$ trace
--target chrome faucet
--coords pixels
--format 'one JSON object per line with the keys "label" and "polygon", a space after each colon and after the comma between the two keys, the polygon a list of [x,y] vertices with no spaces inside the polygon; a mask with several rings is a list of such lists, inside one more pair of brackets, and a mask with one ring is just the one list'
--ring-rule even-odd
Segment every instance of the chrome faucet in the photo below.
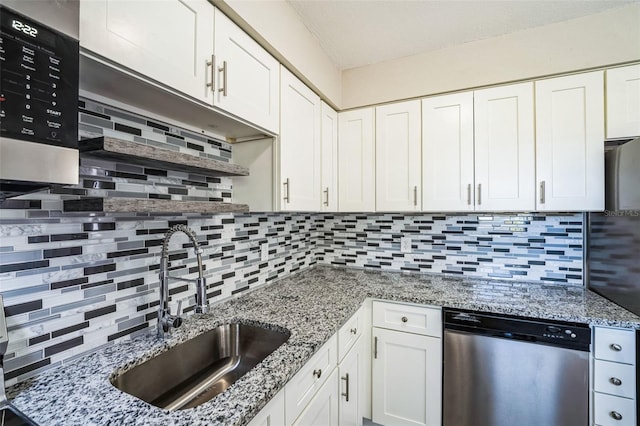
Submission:
{"label": "chrome faucet", "polygon": [[[158,309],[158,336],[163,337],[165,333],[169,332],[170,328],[178,328],[182,323],[182,319],[177,315],[172,315],[168,303],[168,284],[170,279],[196,283],[196,302],[195,313],[208,313],[209,309],[208,301],[206,295],[206,280],[203,276],[202,251],[193,230],[184,225],[175,225],[166,232],[163,243],[161,255],[159,276],[160,284],[160,303]],[[187,279],[179,277],[174,277],[169,275],[168,266],[169,259],[168,250],[169,241],[176,232],[182,232],[187,235],[193,245],[197,259],[198,269],[198,279]],[[181,307],[181,301],[178,306],[178,314],[180,313]]]}

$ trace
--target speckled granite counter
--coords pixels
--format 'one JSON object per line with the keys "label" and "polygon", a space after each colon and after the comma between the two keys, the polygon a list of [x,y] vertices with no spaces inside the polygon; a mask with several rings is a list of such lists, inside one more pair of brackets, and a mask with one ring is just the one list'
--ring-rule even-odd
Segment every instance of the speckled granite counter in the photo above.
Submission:
{"label": "speckled granite counter", "polygon": [[[589,291],[560,285],[465,279],[438,275],[417,275],[374,272],[326,267],[315,268],[286,278],[233,300],[214,306],[210,314],[191,317],[165,341],[150,335],[116,344],[13,387],[9,392],[16,406],[42,425],[244,425],[284,386],[312,355],[357,309],[367,297],[440,306],[612,326],[640,328],[640,318]],[[289,340],[227,390],[210,401],[195,408],[173,412],[167,412],[121,392],[110,384],[109,377],[124,371],[173,346],[230,320],[289,329],[292,335]]]}

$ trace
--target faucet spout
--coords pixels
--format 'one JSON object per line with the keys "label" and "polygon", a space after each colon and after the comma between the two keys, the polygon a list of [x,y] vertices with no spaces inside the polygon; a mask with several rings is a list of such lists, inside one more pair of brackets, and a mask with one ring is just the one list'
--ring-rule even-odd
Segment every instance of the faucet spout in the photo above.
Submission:
{"label": "faucet spout", "polygon": [[[175,225],[166,232],[163,243],[161,255],[159,272],[160,288],[160,302],[158,310],[158,335],[162,336],[172,328],[176,328],[180,326],[182,321],[179,317],[172,315],[168,306],[168,285],[169,279],[181,279],[176,277],[171,277],[168,272],[168,264],[169,260],[168,249],[170,238],[177,232],[182,232],[187,235],[193,246],[197,258],[198,272],[198,278],[195,280],[196,285],[196,302],[195,313],[208,313],[209,307],[206,292],[207,287],[206,280],[203,275],[202,252],[196,236],[193,230],[184,225]],[[194,280],[184,280],[187,281],[194,281]]]}

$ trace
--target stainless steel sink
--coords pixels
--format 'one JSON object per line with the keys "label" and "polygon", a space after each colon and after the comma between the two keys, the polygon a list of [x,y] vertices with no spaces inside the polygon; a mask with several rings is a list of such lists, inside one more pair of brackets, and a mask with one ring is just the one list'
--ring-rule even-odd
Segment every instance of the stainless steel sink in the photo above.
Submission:
{"label": "stainless steel sink", "polygon": [[161,408],[169,410],[179,410],[195,407],[211,399],[226,389],[289,339],[290,333],[237,323],[230,323],[218,327],[172,348],[155,357],[112,379],[112,384],[120,390]]}

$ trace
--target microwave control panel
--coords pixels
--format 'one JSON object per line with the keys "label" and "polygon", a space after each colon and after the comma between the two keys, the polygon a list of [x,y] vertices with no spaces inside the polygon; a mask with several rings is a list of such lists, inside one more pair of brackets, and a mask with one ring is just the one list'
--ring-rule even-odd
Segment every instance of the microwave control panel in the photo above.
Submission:
{"label": "microwave control panel", "polygon": [[77,40],[34,21],[5,7],[0,7],[0,137],[29,141],[70,148],[78,148],[78,112],[79,44]]}

